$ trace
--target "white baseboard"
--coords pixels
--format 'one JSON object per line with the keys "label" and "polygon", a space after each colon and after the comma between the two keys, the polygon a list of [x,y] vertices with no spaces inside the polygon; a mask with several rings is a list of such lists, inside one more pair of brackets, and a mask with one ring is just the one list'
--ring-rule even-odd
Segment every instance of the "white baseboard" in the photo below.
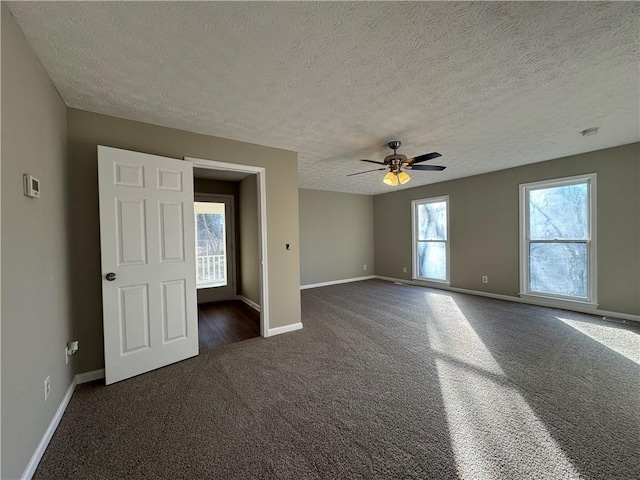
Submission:
{"label": "white baseboard", "polygon": [[378,278],[374,275],[367,276],[337,280],[305,285],[300,286],[301,290],[314,288],[327,286],[339,284],[348,283],[359,281],[368,280]]}
{"label": "white baseboard", "polygon": [[546,307],[572,311],[605,317],[609,319],[620,319],[640,322],[640,315],[636,315],[602,310],[588,307],[582,307],[579,305],[558,305],[557,303],[547,302],[543,300],[528,299],[505,295],[453,287],[435,283],[433,284],[425,282],[381,276],[375,276],[376,279],[392,282],[396,282],[411,285],[445,290],[508,301]]}
{"label": "white baseboard", "polygon": [[300,322],[298,323],[292,324],[274,328],[269,329],[268,334],[269,337],[298,330],[303,328],[303,324]]}
{"label": "white baseboard", "polygon": [[246,297],[242,295],[236,295],[236,298],[254,309],[259,312],[261,311],[261,306]]}
{"label": "white baseboard", "polygon": [[100,379],[105,378],[105,369],[99,369],[92,371],[86,372],[76,375],[75,379],[77,384],[80,384],[89,382]]}
{"label": "white baseboard", "polygon": [[105,377],[104,369],[100,369],[75,375],[64,396],[56,412],[32,456],[26,468],[21,477],[22,480],[30,480],[35,472],[40,461],[45,452],[47,447],[50,442],[71,399],[77,385]]}
{"label": "white baseboard", "polygon": [[52,437],[56,430],[74,392],[76,385],[76,377],[74,377],[65,394],[56,412],[44,434],[32,456],[25,470],[22,475],[21,479],[26,480],[30,480],[35,472],[40,461]]}

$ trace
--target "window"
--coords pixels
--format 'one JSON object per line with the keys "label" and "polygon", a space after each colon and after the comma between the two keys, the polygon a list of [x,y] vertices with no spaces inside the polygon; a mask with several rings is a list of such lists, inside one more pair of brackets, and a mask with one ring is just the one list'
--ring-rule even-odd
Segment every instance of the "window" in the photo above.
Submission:
{"label": "window", "polygon": [[435,198],[412,201],[413,257],[413,279],[449,283],[449,241],[448,196]]}
{"label": "window", "polygon": [[204,288],[226,286],[227,282],[226,254],[225,207],[225,203],[205,202],[194,202],[196,233],[196,263],[197,269],[196,284],[197,288]]}
{"label": "window", "polygon": [[520,185],[521,296],[528,295],[566,301],[574,301],[595,304],[596,259],[595,254],[595,174],[591,174]]}

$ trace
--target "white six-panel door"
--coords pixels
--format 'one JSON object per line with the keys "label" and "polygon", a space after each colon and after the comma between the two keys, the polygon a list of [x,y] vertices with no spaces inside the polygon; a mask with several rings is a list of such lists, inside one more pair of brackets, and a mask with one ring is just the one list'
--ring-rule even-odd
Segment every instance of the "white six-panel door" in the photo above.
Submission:
{"label": "white six-panel door", "polygon": [[194,356],[198,354],[197,309],[195,278],[195,243],[193,198],[193,170],[191,162],[100,146],[98,150],[104,335],[106,385]]}

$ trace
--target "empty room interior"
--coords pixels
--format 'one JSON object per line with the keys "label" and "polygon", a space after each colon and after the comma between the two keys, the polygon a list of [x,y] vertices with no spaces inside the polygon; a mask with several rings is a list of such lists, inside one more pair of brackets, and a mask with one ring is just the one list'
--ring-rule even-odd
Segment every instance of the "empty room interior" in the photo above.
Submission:
{"label": "empty room interior", "polygon": [[640,2],[1,2],[1,191],[0,199],[1,479],[637,479],[640,473]]}

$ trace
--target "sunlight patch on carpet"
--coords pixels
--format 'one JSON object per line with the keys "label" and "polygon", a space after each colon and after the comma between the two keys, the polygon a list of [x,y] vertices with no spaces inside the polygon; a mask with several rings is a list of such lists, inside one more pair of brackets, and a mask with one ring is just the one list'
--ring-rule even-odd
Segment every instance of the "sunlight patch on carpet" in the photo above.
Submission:
{"label": "sunlight patch on carpet", "polygon": [[620,326],[615,324],[599,323],[573,320],[567,318],[555,317],[559,320],[608,348],[636,363],[640,365],[640,336],[635,332],[625,329]]}
{"label": "sunlight patch on carpet", "polygon": [[458,472],[461,479],[547,478],[580,478],[579,474],[523,397],[516,385],[511,383],[499,364],[474,330],[453,300],[431,306],[436,310],[432,323],[428,324],[430,345],[436,354],[436,363],[445,410]]}

